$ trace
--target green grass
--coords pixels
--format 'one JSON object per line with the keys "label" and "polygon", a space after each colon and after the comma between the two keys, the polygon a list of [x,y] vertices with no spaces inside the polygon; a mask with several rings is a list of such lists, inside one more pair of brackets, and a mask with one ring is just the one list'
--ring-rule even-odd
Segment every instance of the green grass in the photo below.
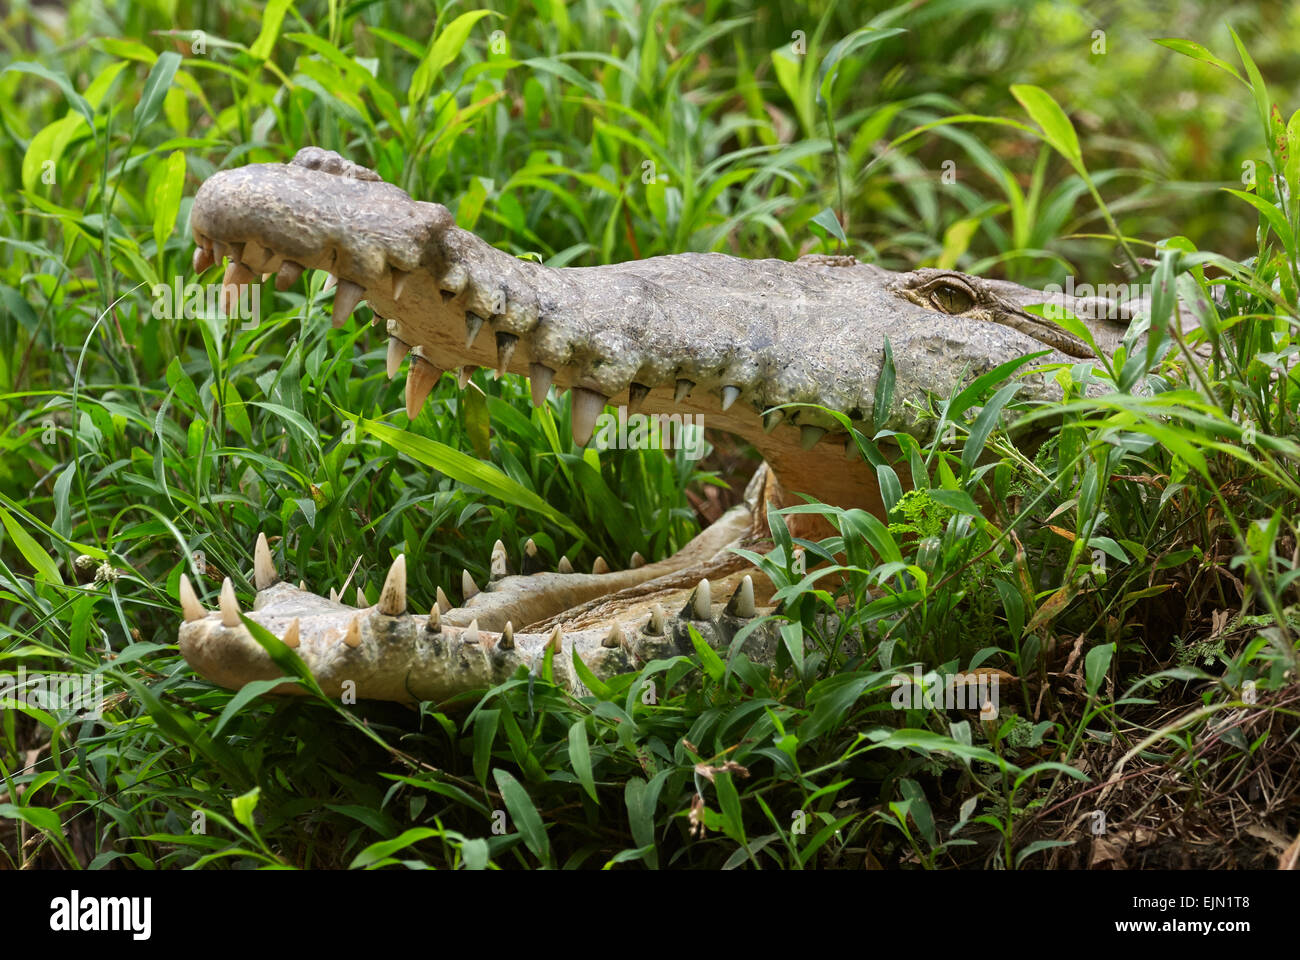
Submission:
{"label": "green grass", "polygon": [[[1295,22],[1244,6],[1230,35],[1213,9],[1180,5],[1179,32],[1215,50],[1162,44],[1171,6],[1126,12],[1099,55],[1086,12],[1060,4],[907,4],[859,18],[857,5],[505,3],[486,14],[454,6],[401,19],[396,5],[229,4],[220,12],[72,3],[60,24],[18,5],[3,23],[0,301],[0,672],[93,671],[110,697],[100,724],[30,707],[0,711],[0,854],[8,866],[408,866],[909,867],[1086,865],[1099,855],[1083,820],[1100,809],[1117,848],[1155,821],[1172,836],[1216,836],[1228,820],[1294,836],[1300,437],[1295,366],[1300,245],[1300,121],[1279,109],[1295,103]],[[1030,282],[1126,282],[1129,262],[1158,288],[1147,349],[1127,349],[1098,373],[1112,392],[1089,393],[1063,368],[1064,403],[1033,407],[988,377],[914,415],[935,418],[935,442],[858,435],[895,509],[887,523],[857,511],[826,511],[838,536],[795,543],[775,515],[776,550],[759,560],[783,591],[782,630],[794,655],[767,672],[741,658],[656,662],[577,701],[542,679],[506,683],[465,713],[252,698],[199,683],[175,651],[177,579],[186,571],[209,599],[227,574],[247,599],[253,539],[263,530],[313,590],[358,583],[373,599],[392,556],[412,556],[410,594],[426,606],[439,585],[456,596],[462,567],[482,582],[496,538],[517,557],[530,536],[549,562],[668,556],[699,529],[685,491],[711,477],[680,455],[574,449],[564,400],[533,409],[525,383],[478,374],[464,392],[448,376],[413,424],[383,371],[383,337],[364,322],[330,330],[318,276],[303,295],[264,293],[264,324],[246,331],[207,318],[154,318],[152,285],[190,277],[187,211],[198,182],[225,166],[286,158],[308,142],[343,151],[512,253],[577,266],[694,249],[780,257],[841,248],[891,267],[940,264]],[[948,710],[891,710],[892,677],[916,664],[928,673],[996,666],[1019,678],[996,725]],[[1262,865],[1279,852],[1247,833],[1228,838],[1224,863]],[[1169,326],[1175,300],[1202,315],[1206,359]],[[828,564],[808,574],[795,566],[795,546]]]}

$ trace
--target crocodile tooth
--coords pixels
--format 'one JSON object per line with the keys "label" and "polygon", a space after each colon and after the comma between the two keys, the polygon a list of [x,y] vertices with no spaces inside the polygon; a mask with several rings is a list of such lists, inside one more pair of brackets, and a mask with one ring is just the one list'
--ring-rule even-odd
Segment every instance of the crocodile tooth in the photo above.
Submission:
{"label": "crocodile tooth", "polygon": [[292,260],[285,260],[280,264],[275,283],[276,289],[283,292],[296,283],[304,271],[304,266]]}
{"label": "crocodile tooth", "polygon": [[249,241],[245,244],[241,260],[254,272],[261,273],[272,256],[270,251],[253,241]]}
{"label": "crocodile tooth", "polygon": [[812,450],[813,448],[826,432],[825,428],[812,425],[806,425],[801,428],[801,445],[803,450],[808,451]]}
{"label": "crocodile tooth", "polygon": [[425,628],[427,631],[436,633],[441,631],[441,613],[439,604],[435,602],[427,619]]}
{"label": "crocodile tooth", "polygon": [[636,413],[639,409],[650,391],[649,387],[639,383],[634,382],[629,385],[629,397],[628,410],[629,414]]}
{"label": "crocodile tooth", "polygon": [[343,641],[346,644],[350,647],[355,648],[359,647],[361,643],[360,620],[360,616],[353,616],[349,622]]}
{"label": "crocodile tooth", "polygon": [[676,381],[676,385],[674,399],[675,402],[680,402],[688,396],[696,385],[692,380],[681,378]]}
{"label": "crocodile tooth", "polygon": [[556,656],[562,652],[562,645],[563,635],[560,626],[556,624],[548,640],[547,646]]}
{"label": "crocodile tooth", "polygon": [[557,565],[558,572],[562,574],[570,574],[574,572],[571,562],[567,556],[561,556],[561,557]]}
{"label": "crocodile tooth", "polygon": [[507,621],[501,634],[497,645],[498,649],[505,650],[510,650],[515,649],[515,645],[512,622]]}
{"label": "crocodile tooth", "polygon": [[192,261],[193,272],[197,274],[204,272],[214,263],[214,260],[211,249],[201,246],[196,246],[193,256]]}
{"label": "crocodile tooth", "polygon": [[518,336],[508,333],[496,332],[497,356],[497,365],[496,369],[498,376],[506,374],[518,341]]}
{"label": "crocodile tooth", "polygon": [[409,272],[395,269],[391,272],[391,287],[393,300],[400,299],[409,276]]}
{"label": "crocodile tooth", "polygon": [[601,575],[609,573],[610,569],[603,556],[598,556],[593,563],[592,572],[593,575]]}
{"label": "crocodile tooth", "polygon": [[245,244],[241,242],[232,242],[227,245],[227,254],[232,261],[236,261],[243,262],[243,253]]}
{"label": "crocodile tooth", "polygon": [[462,570],[462,591],[465,602],[480,592],[479,588],[467,570]]}
{"label": "crocodile tooth", "polygon": [[215,263],[221,263],[228,256],[230,249],[229,245],[220,240],[215,240],[213,244],[213,254]]}
{"label": "crocodile tooth", "polygon": [[331,272],[322,286],[322,292],[328,292],[333,289],[334,289],[338,282],[338,277]]}
{"label": "crocodile tooth", "polygon": [[625,636],[619,624],[615,621],[609,633],[602,641],[602,646],[609,648],[617,648],[623,646],[625,642]]}
{"label": "crocodile tooth", "polygon": [[481,641],[477,619],[473,619],[468,627],[462,633],[460,638],[463,643],[470,644],[477,644]]}
{"label": "crocodile tooth", "polygon": [[507,553],[502,541],[499,538],[494,544],[490,560],[490,571],[489,578],[494,580],[507,576]]}
{"label": "crocodile tooth", "polygon": [[642,554],[638,551],[634,551],[630,560],[630,567],[633,569],[637,569],[645,565],[645,560]]}
{"label": "crocodile tooth", "polygon": [[271,555],[265,533],[259,533],[255,544],[254,565],[254,581],[256,589],[260,591],[274,584],[279,578]]}
{"label": "crocodile tooth", "polygon": [[329,598],[331,603],[337,603],[339,600],[339,596],[338,592],[335,588],[331,588]]}
{"label": "crocodile tooth", "polygon": [[701,579],[695,590],[680,613],[681,617],[697,620],[708,620],[711,615],[711,587],[707,579]]}
{"label": "crocodile tooth", "polygon": [[364,592],[360,586],[355,587],[356,593],[356,601],[355,606],[359,609],[370,606]]}
{"label": "crocodile tooth", "polygon": [[457,377],[458,385],[462,390],[466,387],[477,367],[472,365],[466,365],[458,368],[457,373]]}
{"label": "crocodile tooth", "polygon": [[733,595],[726,608],[726,612],[733,617],[748,619],[755,617],[757,613],[755,604],[753,584],[751,577],[747,575],[743,578],[739,587]]}
{"label": "crocodile tooth", "polygon": [[395,376],[411,347],[406,343],[394,336],[389,336],[386,359],[386,368],[387,376],[390,380]]}
{"label": "crocodile tooth", "polygon": [[538,363],[531,363],[529,372],[532,401],[535,406],[540,406],[544,404],[553,380],[555,370],[545,365]]}
{"label": "crocodile tooth", "polygon": [[449,612],[453,607],[442,588],[440,586],[436,588],[436,600],[437,606],[441,613]]}
{"label": "crocodile tooth", "polygon": [[664,632],[665,620],[665,612],[661,604],[655,603],[652,608],[645,630],[646,634],[657,635],[662,635]]}
{"label": "crocodile tooth", "polygon": [[405,391],[406,408],[408,419],[412,421],[416,418],[441,375],[440,371],[421,356],[413,354],[413,360],[409,367]]}
{"label": "crocodile tooth", "polygon": [[295,617],[285,631],[281,642],[291,649],[295,649],[299,647],[300,643],[300,624],[299,619]]}
{"label": "crocodile tooth", "polygon": [[365,290],[360,285],[345,279],[340,279],[334,300],[332,318],[332,325],[336,328],[341,327],[351,315],[365,295]]}
{"label": "crocodile tooth", "polygon": [[467,350],[471,348],[483,327],[485,322],[483,317],[472,311],[466,312],[466,333],[465,346]]}
{"label": "crocodile tooth", "polygon": [[739,397],[741,391],[739,387],[733,385],[723,386],[721,408],[724,412],[729,409]]}
{"label": "crocodile tooth", "polygon": [[227,287],[245,285],[256,279],[255,274],[241,262],[235,260],[231,260],[225,272],[223,279],[223,285]]}
{"label": "crocodile tooth", "polygon": [[221,618],[223,626],[233,628],[241,625],[239,609],[231,580],[228,576],[224,581],[221,589],[219,603]]}
{"label": "crocodile tooth", "polygon": [[179,588],[179,597],[184,618],[187,623],[207,617],[207,611],[197,596],[186,574],[182,573],[180,577]]}
{"label": "crocodile tooth", "polygon": [[440,288],[454,297],[463,291],[469,279],[467,269],[462,264],[452,264],[442,279]]}
{"label": "crocodile tooth", "polygon": [[538,553],[538,549],[533,539],[532,538],[528,538],[525,544],[525,555],[531,558],[535,558]]}
{"label": "crocodile tooth", "polygon": [[765,414],[763,418],[763,428],[764,432],[770,434],[784,419],[786,413],[782,410],[774,410]]}
{"label": "crocodile tooth", "polygon": [[405,613],[407,608],[407,568],[404,554],[399,554],[393,561],[382,588],[377,605],[379,612],[389,616],[398,616]]}
{"label": "crocodile tooth", "polygon": [[845,444],[845,459],[851,462],[861,459],[861,451],[855,439],[851,437]]}
{"label": "crocodile tooth", "polygon": [[298,585],[298,589],[303,592],[307,592],[307,588],[305,580],[300,580]]}
{"label": "crocodile tooth", "polygon": [[590,440],[597,420],[609,399],[602,394],[582,387],[574,387],[572,391],[573,396],[572,413],[572,433],[574,441],[578,446],[585,446]]}

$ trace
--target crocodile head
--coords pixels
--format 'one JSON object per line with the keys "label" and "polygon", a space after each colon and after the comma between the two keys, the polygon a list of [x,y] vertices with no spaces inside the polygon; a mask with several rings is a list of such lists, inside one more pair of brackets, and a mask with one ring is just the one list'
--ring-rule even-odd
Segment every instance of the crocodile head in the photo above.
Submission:
{"label": "crocodile head", "polygon": [[[920,435],[924,428],[910,414],[932,394],[946,396],[964,380],[1027,354],[1043,354],[1023,380],[1022,396],[1051,399],[1060,392],[1044,368],[1093,356],[1085,342],[1024,308],[1050,299],[1069,309],[1069,298],[935,268],[897,274],[844,257],[812,256],[793,262],[690,253],[598,267],[554,268],[515,258],[458,227],[445,206],[419,201],[334,153],[307,147],[289,164],[252,165],[215,174],[201,186],[192,209],[196,272],[227,259],[227,289],[273,273],[284,291],[307,269],[327,270],[336,279],[332,322],[343,325],[363,299],[387,326],[389,376],[407,365],[406,412],[413,419],[444,371],[482,366],[530,377],[535,404],[552,389],[571,389],[573,439],[585,445],[608,403],[642,414],[689,414],[751,442],[766,462],[739,506],[672,558],[623,570],[510,575],[511,559],[499,543],[492,560],[493,580],[482,592],[466,575],[459,607],[442,595],[429,616],[407,614],[405,559],[395,561],[378,605],[353,607],[280,582],[264,538],[259,538],[253,565],[258,594],[251,616],[297,650],[328,694],[351,687],[360,697],[439,700],[489,685],[555,650],[556,676],[575,686],[569,647],[599,676],[625,670],[646,659],[690,648],[689,623],[711,643],[724,646],[742,622],[769,609],[770,585],[728,548],[739,541],[762,550],[766,508],[800,492],[835,505],[884,513],[875,473],[824,407],[878,428]],[[180,649],[197,671],[227,687],[283,675],[239,620],[235,591],[226,583],[217,612],[209,612],[183,579]],[[894,403],[882,424],[873,409],[888,338],[895,368]],[[1125,324],[1092,319],[1095,342],[1107,351],[1121,338]],[[759,656],[766,634],[754,631]]]}

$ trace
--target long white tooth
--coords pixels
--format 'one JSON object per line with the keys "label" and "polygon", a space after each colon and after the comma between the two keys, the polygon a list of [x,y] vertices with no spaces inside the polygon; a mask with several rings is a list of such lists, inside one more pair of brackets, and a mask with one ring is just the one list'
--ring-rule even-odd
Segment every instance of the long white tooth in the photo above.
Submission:
{"label": "long white tooth", "polygon": [[555,372],[552,368],[540,363],[531,363],[529,372],[531,395],[534,406],[540,406],[544,404],[548,393],[552,384]]}
{"label": "long white tooth", "polygon": [[205,618],[208,612],[197,596],[186,574],[181,573],[179,584],[179,597],[185,622],[190,622]]}
{"label": "long white tooth", "polygon": [[645,565],[645,559],[639,551],[634,551],[634,552],[630,559],[630,567],[633,569],[637,569]]}
{"label": "long white tooth", "polygon": [[328,292],[336,287],[339,279],[335,274],[330,273],[322,286],[322,292]]}
{"label": "long white tooth", "polygon": [[654,635],[662,635],[664,631],[666,615],[661,603],[655,603],[652,608],[646,628],[646,633]]}
{"label": "long white tooth", "polygon": [[609,648],[617,648],[623,646],[625,642],[625,637],[620,625],[616,621],[608,634],[602,641],[602,646]]}
{"label": "long white tooth", "polygon": [[415,420],[441,375],[440,371],[421,356],[414,355],[408,371],[405,393],[406,408],[409,420]]}
{"label": "long white tooth", "polygon": [[298,648],[300,644],[300,624],[299,619],[295,617],[286,629],[282,638],[282,642],[288,647],[294,649]]}
{"label": "long white tooth", "polygon": [[807,451],[811,450],[826,432],[826,428],[810,425],[806,425],[801,428],[801,445],[803,450]]}
{"label": "long white tooth", "polygon": [[484,325],[485,321],[483,317],[471,311],[466,313],[466,333],[465,346],[467,350],[472,348],[474,342]]}
{"label": "long white tooth", "polygon": [[329,598],[330,602],[335,603],[339,602],[339,593],[335,588],[331,588],[330,591]]}
{"label": "long white tooth", "polygon": [[506,550],[502,541],[499,538],[495,543],[491,554],[490,565],[490,579],[498,579],[507,575],[507,555]]}
{"label": "long white tooth", "polygon": [[350,621],[344,637],[342,641],[350,647],[355,648],[361,644],[360,621],[360,616],[354,616]]}
{"label": "long white tooth", "polygon": [[727,613],[738,618],[749,619],[757,616],[752,579],[748,575],[743,578],[739,587],[733,595],[726,609]]}
{"label": "long white tooth", "polygon": [[254,580],[256,589],[260,591],[272,585],[279,579],[269,548],[268,542],[264,533],[259,533],[256,541],[254,563]]}
{"label": "long white tooth", "polygon": [[355,606],[359,609],[370,606],[364,592],[360,586],[356,586],[356,601]]}
{"label": "long white tooth", "polygon": [[440,585],[436,590],[436,599],[437,605],[441,613],[448,613],[453,607]]}
{"label": "long white tooth", "polygon": [[214,240],[213,245],[213,254],[216,263],[220,264],[228,255],[230,251],[230,246],[223,241],[219,240]]}
{"label": "long white tooth", "polygon": [[572,391],[572,433],[575,443],[580,446],[585,446],[590,440],[597,420],[609,399],[605,395],[581,387],[574,387]]}
{"label": "long white tooth", "polygon": [[387,344],[386,367],[387,377],[391,380],[397,373],[411,347],[406,343],[394,336],[390,336]]}
{"label": "long white tooth", "polygon": [[465,602],[480,592],[479,588],[467,570],[462,570],[462,591]]}
{"label": "long white tooth", "polygon": [[473,619],[468,627],[462,633],[461,637],[462,643],[470,643],[477,644],[481,641],[477,619]]}
{"label": "long white tooth", "polygon": [[532,538],[528,538],[525,544],[525,555],[531,558],[535,558],[538,553],[538,549],[533,539]]}
{"label": "long white tooth", "polygon": [[200,245],[195,248],[192,260],[192,266],[194,274],[199,274],[207,270],[214,262],[213,255],[211,249]]}
{"label": "long white tooth", "polygon": [[298,589],[303,592],[307,592],[307,587],[304,580],[300,580],[298,585]]}
{"label": "long white tooth", "polygon": [[499,332],[496,334],[497,356],[497,363],[496,372],[499,377],[507,372],[518,342],[518,336],[509,333]]}
{"label": "long white tooth", "polygon": [[628,413],[635,413],[639,410],[643,402],[650,391],[649,387],[639,383],[634,382],[629,385],[629,394]]}
{"label": "long white tooth", "polygon": [[394,269],[391,274],[392,284],[392,298],[396,300],[400,299],[410,273],[405,271]]}
{"label": "long white tooth", "polygon": [[574,572],[572,565],[567,556],[562,556],[557,565],[558,572],[562,574],[570,574]]}
{"label": "long white tooth", "polygon": [[283,260],[280,265],[275,282],[276,290],[283,292],[296,283],[301,276],[305,269],[303,265],[291,260]]}
{"label": "long white tooth", "polygon": [[733,385],[723,386],[721,407],[723,411],[728,410],[740,396],[740,388]]}
{"label": "long white tooth", "polygon": [[695,383],[689,379],[681,378],[676,381],[675,395],[674,398],[675,402],[680,402],[688,396],[695,386]]}
{"label": "long white tooth", "polygon": [[457,378],[458,386],[463,390],[468,384],[473,374],[478,368],[474,365],[465,365],[457,368]]}
{"label": "long white tooth", "polygon": [[547,646],[553,653],[559,655],[562,651],[562,645],[563,635],[560,626],[558,625],[554,627],[548,641]]}
{"label": "long white tooth", "polygon": [[602,575],[611,572],[608,564],[602,556],[598,556],[593,564],[592,575]]}
{"label": "long white tooth", "polygon": [[432,608],[426,623],[426,629],[430,632],[441,632],[441,613],[439,605],[435,603]]}
{"label": "long white tooth", "polygon": [[765,433],[771,433],[785,418],[785,410],[774,410],[765,414],[763,418],[763,429]]}
{"label": "long white tooth", "polygon": [[711,616],[711,587],[708,579],[701,579],[688,604],[682,614],[696,620],[708,620]]}
{"label": "long white tooth", "polygon": [[379,612],[389,616],[398,616],[405,613],[407,608],[407,572],[404,554],[399,554],[393,562],[385,580],[377,605]]}
{"label": "long white tooth", "polygon": [[219,603],[223,626],[233,628],[241,625],[240,612],[231,580],[228,576],[224,581],[220,594]]}
{"label": "long white tooth", "polygon": [[512,622],[507,621],[501,635],[497,645],[500,650],[510,650],[515,649],[514,635]]}
{"label": "long white tooth", "polygon": [[332,317],[332,323],[335,328],[341,327],[351,315],[365,295],[365,290],[360,285],[345,279],[340,279],[335,293]]}

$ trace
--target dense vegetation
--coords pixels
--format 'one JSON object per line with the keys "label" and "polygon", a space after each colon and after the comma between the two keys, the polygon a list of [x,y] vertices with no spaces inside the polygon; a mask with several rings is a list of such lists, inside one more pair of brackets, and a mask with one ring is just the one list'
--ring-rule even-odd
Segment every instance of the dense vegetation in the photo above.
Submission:
{"label": "dense vegetation", "polygon": [[[0,672],[86,671],[105,678],[102,720],[28,706],[0,710],[0,862],[6,866],[608,866],[1265,865],[1297,835],[1298,397],[1295,359],[1300,273],[1300,125],[1295,4],[1241,4],[1227,19],[1209,3],[1108,4],[1102,16],[1065,2],[765,3],[495,2],[490,10],[452,4],[75,2],[62,8],[13,3],[0,26],[0,180],[5,200],[0,248]],[[287,295],[266,291],[260,328],[153,316],[153,285],[191,281],[188,209],[197,185],[218,168],[286,158],[307,143],[339,150],[417,196],[449,204],[459,223],[514,254],[582,266],[695,249],[781,257],[843,250],[893,268],[936,264],[1026,282],[1153,283],[1148,348],[1121,352],[1100,371],[1114,392],[1088,395],[1062,370],[1067,401],[1051,409],[1020,407],[991,380],[933,402],[934,443],[858,435],[867,455],[916,487],[878,527],[830,511],[843,536],[802,547],[831,565],[802,577],[778,516],[768,573],[791,588],[782,616],[794,650],[806,634],[828,653],[842,636],[867,638],[848,659],[819,652],[742,683],[720,660],[665,665],[672,695],[642,704],[629,675],[579,701],[542,681],[492,691],[469,713],[278,701],[222,691],[196,679],[175,649],[177,579],[186,571],[210,600],[226,575],[247,599],[256,533],[284,539],[297,576],[323,592],[350,579],[374,597],[393,555],[413,556],[411,594],[427,607],[438,585],[456,595],[462,567],[482,580],[496,538],[516,554],[531,536],[548,560],[666,556],[694,535],[703,484],[724,485],[748,453],[724,437],[704,464],[654,453],[581,451],[569,441],[567,396],[534,410],[524,382],[477,373],[466,391],[447,376],[409,431],[478,455],[499,481],[533,490],[549,508],[527,511],[363,424],[405,424],[401,387],[383,376],[384,338],[364,320],[331,330],[319,275]],[[891,677],[916,663],[928,672],[995,666],[1020,679],[997,723],[946,709],[889,710]],[[998,421],[1000,412],[1052,429],[1037,451],[1022,452]],[[1169,321],[1178,307],[1195,311],[1205,332],[1186,340]]]}

